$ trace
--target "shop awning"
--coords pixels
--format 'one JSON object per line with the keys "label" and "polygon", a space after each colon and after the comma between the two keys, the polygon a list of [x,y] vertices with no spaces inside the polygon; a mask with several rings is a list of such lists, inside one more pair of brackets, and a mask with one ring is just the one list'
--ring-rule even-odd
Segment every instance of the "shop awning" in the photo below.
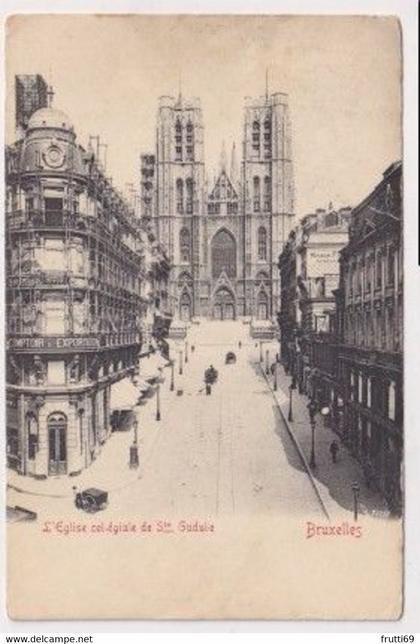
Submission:
{"label": "shop awning", "polygon": [[140,394],[144,392],[149,390],[151,388],[151,384],[146,381],[145,379],[137,377],[136,380],[135,385],[137,390]]}
{"label": "shop awning", "polygon": [[111,411],[115,409],[129,409],[135,406],[139,396],[139,392],[132,382],[130,378],[125,378],[111,385],[110,406]]}
{"label": "shop awning", "polygon": [[161,377],[163,372],[159,371],[169,363],[157,352],[151,354],[147,357],[143,357],[140,362],[140,376],[142,380],[151,381],[155,380]]}

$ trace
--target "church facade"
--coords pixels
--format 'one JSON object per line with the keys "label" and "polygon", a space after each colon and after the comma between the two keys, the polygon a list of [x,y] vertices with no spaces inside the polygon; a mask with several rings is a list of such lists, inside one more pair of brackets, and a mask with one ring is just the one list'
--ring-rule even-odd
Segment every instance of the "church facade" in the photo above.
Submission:
{"label": "church facade", "polygon": [[166,247],[172,267],[170,282],[170,301],[173,315],[185,321],[198,316],[222,320],[244,317],[261,320],[274,320],[280,305],[280,291],[278,259],[294,223],[293,173],[288,98],[286,94],[277,93],[253,99],[245,99],[241,166],[238,172],[234,148],[229,170],[223,151],[218,176],[210,184],[207,178],[204,157],[204,127],[202,110],[198,99],[163,97],[158,102],[156,153],[141,155],[141,194],[142,216],[153,221],[159,241]]}

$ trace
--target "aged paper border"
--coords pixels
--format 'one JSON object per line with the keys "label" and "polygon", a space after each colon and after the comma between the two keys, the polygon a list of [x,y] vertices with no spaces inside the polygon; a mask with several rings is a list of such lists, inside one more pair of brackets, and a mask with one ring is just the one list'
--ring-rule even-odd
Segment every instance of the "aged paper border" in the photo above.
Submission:
{"label": "aged paper border", "polygon": [[[406,323],[405,328],[406,346],[411,346],[405,357],[406,379],[406,403],[405,407],[407,491],[406,514],[406,598],[404,616],[400,623],[346,623],[345,631],[415,631],[419,629],[419,620],[415,621],[414,613],[418,599],[418,586],[416,596],[415,573],[419,565],[418,545],[415,551],[415,531],[420,523],[420,510],[418,502],[419,471],[416,467],[420,445],[415,429],[420,423],[420,413],[415,403],[417,394],[416,384],[420,375],[420,350],[416,343],[417,338],[416,317],[420,291],[417,243],[407,243],[408,238],[417,240],[416,175],[416,151],[411,142],[417,141],[415,117],[416,113],[415,86],[416,51],[414,2],[346,2],[345,8],[337,2],[318,2],[307,1],[295,2],[265,2],[256,6],[253,2],[242,6],[239,2],[195,3],[189,2],[165,3],[161,2],[158,11],[154,3],[122,2],[118,4],[118,13],[142,12],[147,13],[308,13],[385,14],[400,15],[403,27],[405,84],[404,88],[405,172],[405,225],[406,229],[405,262]],[[204,623],[184,622],[176,628],[177,624],[153,622],[96,622],[88,624],[80,622],[43,623],[37,622],[11,623],[2,615],[2,625],[7,631],[44,632],[61,630],[72,631],[118,632],[122,630],[136,632],[147,630],[224,630],[221,623]],[[246,630],[289,631],[302,632],[327,631],[341,631],[340,622],[316,623],[307,621],[293,624],[289,622],[250,623]],[[87,2],[77,1],[60,6],[60,12],[88,13],[99,12],[116,12],[115,2]],[[31,13],[58,12],[55,2],[32,2],[29,8],[27,2],[5,2],[4,13],[19,12]],[[244,630],[242,622],[235,622],[233,630]],[[1,539],[2,552],[4,564],[4,538]],[[3,448],[4,437],[1,433],[0,448]],[[1,411],[4,428],[4,403]],[[0,264],[3,277],[3,256]],[[1,109],[3,114],[4,104],[2,100]]]}

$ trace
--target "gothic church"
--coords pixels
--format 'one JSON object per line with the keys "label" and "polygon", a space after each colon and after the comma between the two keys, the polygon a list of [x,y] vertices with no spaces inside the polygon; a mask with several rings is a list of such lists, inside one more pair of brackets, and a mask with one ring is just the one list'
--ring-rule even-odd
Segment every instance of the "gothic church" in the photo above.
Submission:
{"label": "gothic church", "polygon": [[158,239],[166,248],[172,265],[169,296],[173,315],[185,321],[200,316],[218,320],[244,318],[263,320],[274,320],[280,305],[278,258],[294,224],[293,176],[288,98],[284,93],[267,94],[256,99],[245,98],[242,156],[241,169],[237,172],[234,148],[228,173],[226,154],[222,153],[219,175],[210,186],[206,177],[204,157],[204,134],[203,115],[199,100],[161,96],[158,107],[156,153],[141,155],[141,194],[142,216],[153,221]]}

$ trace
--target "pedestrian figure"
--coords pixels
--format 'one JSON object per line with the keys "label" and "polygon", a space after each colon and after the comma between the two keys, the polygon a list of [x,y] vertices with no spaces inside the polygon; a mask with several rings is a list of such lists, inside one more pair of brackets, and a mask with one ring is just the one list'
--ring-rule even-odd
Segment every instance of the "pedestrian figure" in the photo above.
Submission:
{"label": "pedestrian figure", "polygon": [[206,395],[210,395],[211,393],[211,385],[215,383],[218,376],[217,371],[212,365],[205,371],[204,376],[204,380],[206,388]]}
{"label": "pedestrian figure", "polygon": [[337,462],[337,455],[339,450],[339,446],[337,442],[338,441],[333,440],[330,445],[329,451],[330,451],[332,459],[332,462],[335,463]]}
{"label": "pedestrian figure", "polygon": [[191,352],[193,353],[195,350],[195,346],[193,345],[191,345]]}
{"label": "pedestrian figure", "polygon": [[240,341],[239,340],[238,345],[238,346],[240,350],[242,346],[242,342]]}

